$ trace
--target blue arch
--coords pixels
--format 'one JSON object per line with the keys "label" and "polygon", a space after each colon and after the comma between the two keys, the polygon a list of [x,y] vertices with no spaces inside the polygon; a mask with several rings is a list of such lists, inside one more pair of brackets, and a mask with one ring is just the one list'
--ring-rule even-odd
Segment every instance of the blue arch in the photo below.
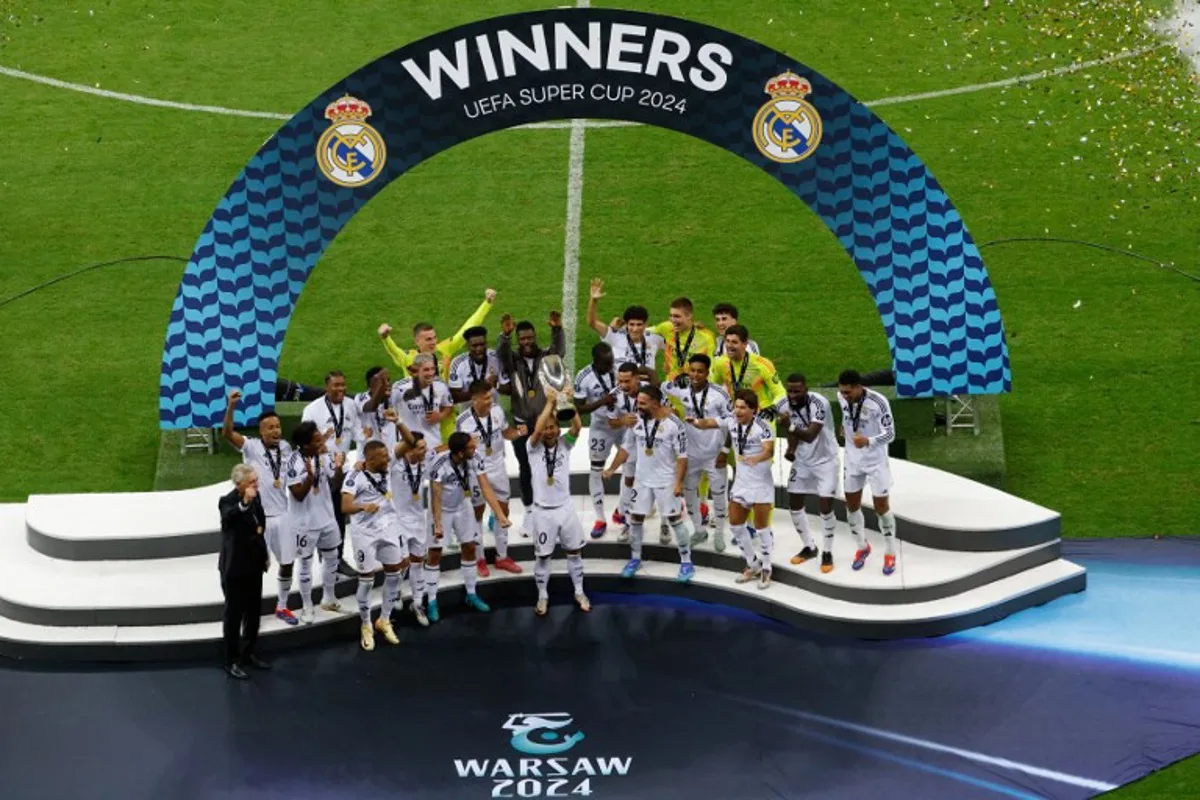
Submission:
{"label": "blue arch", "polygon": [[[945,191],[904,141],[868,108],[815,70],[763,45],[722,30],[670,17],[604,9],[566,9],[513,15],[468,24],[399,48],[332,86],[283,125],[254,156],[220,202],[198,240],[173,305],[164,348],[160,390],[160,419],[163,429],[219,425],[228,386],[244,391],[238,421],[253,420],[273,405],[278,360],[290,318],[305,283],[326,248],[361,207],[396,178],[434,154],[475,136],[531,122],[578,117],[625,119],[677,130],[717,145],[757,165],[783,183],[817,213],[849,253],[872,294],[886,332],[900,396],[1002,393],[1010,389],[1011,375],[1003,327],[994,291],[977,248]],[[447,76],[436,99],[418,83],[405,61],[428,68],[433,51],[452,57],[463,47],[503,30],[531,44],[538,26],[543,34],[567,28],[583,40],[597,23],[612,38],[617,24],[685,37],[695,53],[705,46],[724,48],[729,63],[716,58],[725,82],[715,90],[712,69],[698,81],[664,68],[655,74],[598,70],[578,58],[547,74],[532,68],[488,80],[477,52],[469,58],[471,85],[462,88]],[[752,130],[769,79],[788,70],[807,79],[824,128],[820,144],[809,158],[791,164],[771,160],[756,147]],[[375,179],[357,189],[328,181],[317,166],[317,141],[328,127],[325,105],[349,93],[372,106],[370,122],[386,142],[387,162]],[[475,99],[543,84],[599,81],[677,95],[688,102],[687,113],[587,99],[513,107],[468,119],[463,107]]]}

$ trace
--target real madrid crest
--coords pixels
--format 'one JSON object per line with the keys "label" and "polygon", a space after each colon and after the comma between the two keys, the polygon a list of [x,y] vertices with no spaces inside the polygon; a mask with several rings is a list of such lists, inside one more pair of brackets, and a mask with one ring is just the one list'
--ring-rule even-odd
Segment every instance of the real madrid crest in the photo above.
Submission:
{"label": "real madrid crest", "polygon": [[341,186],[356,188],[368,184],[380,174],[386,161],[386,147],[381,134],[365,121],[373,113],[370,105],[348,94],[326,106],[325,117],[331,121],[331,126],[318,140],[316,156],[319,168],[330,181]]}
{"label": "real madrid crest", "polygon": [[764,89],[773,99],[760,108],[753,121],[753,135],[755,143],[761,153],[773,161],[784,163],[793,163],[801,161],[811,155],[819,145],[822,133],[821,119],[815,107],[805,100],[812,90],[810,82],[789,71],[771,78]]}

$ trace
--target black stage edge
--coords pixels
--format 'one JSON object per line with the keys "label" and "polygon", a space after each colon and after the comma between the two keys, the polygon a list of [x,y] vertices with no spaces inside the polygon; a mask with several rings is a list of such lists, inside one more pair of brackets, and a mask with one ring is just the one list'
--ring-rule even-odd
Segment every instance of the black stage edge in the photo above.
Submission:
{"label": "black stage edge", "polygon": [[[172,536],[88,541],[59,539],[26,524],[27,540],[35,551],[53,558],[73,561],[154,559],[184,557],[219,552],[220,534],[216,531]],[[933,549],[969,552],[989,552],[1020,549],[1054,542],[1060,538],[1061,518],[1056,516],[1046,521],[1028,526],[980,531],[964,531],[928,525],[897,517],[897,536],[902,540]],[[589,496],[588,474],[571,474],[570,493],[579,496]],[[865,526],[878,531],[878,522],[873,508],[863,506]],[[776,487],[776,508],[788,509],[788,497],[785,487]],[[835,515],[844,522],[846,516],[844,500],[835,500]],[[605,483],[606,493],[615,494],[619,491],[620,477]],[[809,496],[806,507],[810,514],[819,514],[817,498]],[[512,497],[520,497],[517,479],[511,478]]]}
{"label": "black stage edge", "polygon": [[[628,580],[615,575],[588,575],[585,582],[589,593],[620,593],[665,595],[741,608],[802,630],[834,636],[878,640],[940,636],[997,621],[1013,613],[1086,588],[1086,572],[973,613],[955,617],[899,622],[851,621],[813,616],[772,601],[769,592],[751,593],[699,584],[681,584],[672,579],[644,575]],[[69,662],[130,662],[196,660],[220,660],[221,642],[210,640],[137,644],[110,641],[66,644],[31,643],[0,639],[0,656],[24,660]],[[344,639],[347,647],[357,647],[358,617],[354,616],[272,631],[260,636],[260,650],[265,654],[330,640]],[[531,613],[537,595],[531,573],[482,585],[480,595],[495,608],[527,606]],[[455,615],[478,613],[463,607],[464,590],[460,587],[449,587],[439,590],[439,604],[445,617],[440,624],[454,624]],[[403,647],[420,638],[420,632],[407,608],[394,614]],[[568,575],[553,575],[550,582],[551,602],[557,605],[574,603]]]}

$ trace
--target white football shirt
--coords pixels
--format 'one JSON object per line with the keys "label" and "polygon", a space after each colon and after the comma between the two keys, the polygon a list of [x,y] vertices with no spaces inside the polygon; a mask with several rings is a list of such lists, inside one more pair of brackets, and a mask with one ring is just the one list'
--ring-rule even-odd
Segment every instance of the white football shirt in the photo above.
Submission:
{"label": "white football shirt", "polygon": [[635,474],[635,483],[642,486],[661,489],[673,487],[675,482],[677,459],[687,457],[687,437],[683,422],[672,413],[659,420],[640,418],[635,426],[628,432],[622,447],[628,451],[631,444],[636,450],[637,463]]}
{"label": "white football shirt", "polygon": [[[895,437],[894,425],[888,401],[882,394],[864,386],[864,391],[858,402],[851,404],[839,392],[839,401],[842,413],[845,442],[845,464],[867,467],[887,461],[888,445]],[[856,431],[871,440],[869,446],[860,449],[853,444],[853,437]]]}
{"label": "white football shirt", "polygon": [[459,462],[453,461],[449,452],[443,452],[434,460],[430,469],[430,482],[442,485],[441,504],[443,512],[453,512],[460,509],[464,501],[470,498],[472,484],[481,470],[482,463],[477,457]]}
{"label": "white football shirt", "polygon": [[[681,389],[672,384],[663,384],[663,390],[668,396],[676,398],[682,403],[686,417],[698,419],[712,418],[718,420],[732,415],[732,403],[729,395],[725,388],[708,382],[702,390],[695,390],[690,384],[685,388]],[[689,462],[706,462],[717,457],[725,441],[725,433],[718,429],[704,430],[685,423]]]}
{"label": "white football shirt", "polygon": [[358,420],[357,408],[353,399],[347,398],[337,404],[331,403],[325,395],[311,402],[306,406],[302,414],[302,421],[313,421],[323,435],[332,428],[333,434],[326,439],[326,450],[331,454],[336,452],[347,453],[351,450],[351,444],[361,433],[361,426]]}
{"label": "white football shirt", "polygon": [[[574,382],[574,394],[576,399],[589,403],[594,402],[605,396],[618,394],[616,373],[614,369],[606,373],[598,372],[591,363],[577,373]],[[602,405],[591,412],[590,426],[606,431],[611,430],[609,423],[617,407],[610,409],[606,405]]]}
{"label": "white football shirt", "polygon": [[[372,440],[384,442],[391,452],[397,442],[397,432],[395,423],[386,419],[384,415],[392,406],[390,394],[372,411],[363,410],[365,405],[371,398],[370,392],[363,392],[356,395],[354,403],[359,424],[357,440],[361,445]],[[367,427],[371,429],[370,436],[366,432]]]}
{"label": "white football shirt", "polygon": [[496,468],[505,462],[505,440],[502,433],[507,427],[506,415],[498,405],[493,405],[487,417],[479,417],[470,406],[457,417],[456,430],[467,434],[478,440],[476,455],[485,464],[485,469]]}
{"label": "white football shirt", "polygon": [[347,473],[342,490],[342,495],[350,495],[356,503],[363,505],[374,503],[380,508],[373,514],[362,510],[349,516],[350,528],[362,531],[382,532],[389,521],[395,519],[394,496],[388,471],[381,474],[370,473],[365,470],[352,470]]}
{"label": "white football shirt", "polygon": [[[498,386],[508,385],[510,381],[499,360],[498,356],[494,350],[489,349],[486,354],[484,363],[478,364],[472,360],[469,353],[461,353],[452,360],[449,367],[448,388],[459,390],[468,390],[471,384],[477,380],[484,380],[493,375],[497,377]],[[499,402],[499,392],[494,389],[492,393],[494,402]]]}
{"label": "white football shirt", "polygon": [[401,420],[410,431],[422,433],[430,452],[442,444],[441,423],[429,423],[424,420],[427,412],[440,410],[453,404],[447,385],[438,378],[414,397],[405,400],[405,395],[414,385],[414,379],[409,378],[394,384],[391,398],[392,404],[398,411]]}
{"label": "white football shirt", "polygon": [[305,460],[311,465],[315,478],[312,487],[303,500],[298,500],[289,492],[289,521],[295,531],[315,531],[336,528],[336,520],[334,513],[332,492],[330,483],[335,473],[332,456],[327,454],[308,460],[300,451],[294,450],[288,460],[286,485],[289,487],[303,483],[306,479]]}
{"label": "white football shirt", "polygon": [[570,452],[573,447],[565,434],[560,436],[554,447],[547,448],[541,441],[536,445],[530,445],[528,451],[534,500],[536,505],[548,508],[558,507],[570,502],[569,470]]}
{"label": "white football shirt", "polygon": [[421,493],[421,489],[427,478],[424,460],[414,465],[403,457],[392,459],[390,466],[391,485],[393,489],[393,503],[399,520],[408,528],[424,525],[425,509]]}
{"label": "white football shirt", "polygon": [[288,510],[288,495],[285,470],[292,451],[291,447],[286,441],[281,441],[277,448],[268,449],[260,438],[254,437],[244,437],[241,451],[243,462],[253,467],[258,477],[258,493],[263,506],[264,514],[269,517],[285,515]]}
{"label": "white football shirt", "polygon": [[646,331],[641,342],[635,343],[624,329],[616,330],[609,328],[607,333],[601,338],[612,347],[614,352],[614,364],[618,367],[625,363],[630,362],[655,369],[657,354],[666,348],[666,340],[659,334]]}
{"label": "white football shirt", "polygon": [[806,401],[794,406],[786,396],[776,404],[776,410],[781,416],[786,415],[790,427],[795,430],[805,430],[813,421],[821,424],[821,431],[813,442],[799,442],[795,451],[797,463],[814,466],[824,463],[836,457],[837,445],[833,429],[833,420],[830,403],[824,396],[810,391],[806,395]]}
{"label": "white football shirt", "polygon": [[773,441],[775,437],[771,426],[757,416],[747,425],[740,424],[734,416],[719,420],[720,429],[731,438],[732,450],[737,459],[735,481],[741,486],[747,488],[754,487],[762,489],[769,488],[772,492],[775,484],[772,475],[773,458],[760,463],[748,465],[743,462],[744,457],[761,455]]}

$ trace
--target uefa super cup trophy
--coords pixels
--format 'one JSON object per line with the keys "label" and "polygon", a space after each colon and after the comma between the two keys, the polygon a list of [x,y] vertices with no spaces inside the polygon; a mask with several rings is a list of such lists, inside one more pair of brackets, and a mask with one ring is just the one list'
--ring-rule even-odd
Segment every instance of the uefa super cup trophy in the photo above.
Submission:
{"label": "uefa super cup trophy", "polygon": [[556,417],[560,423],[568,422],[574,417],[575,411],[571,398],[567,397],[565,391],[571,383],[567,375],[561,357],[557,355],[547,355],[542,358],[539,367],[539,376],[544,388],[552,388],[557,392]]}

